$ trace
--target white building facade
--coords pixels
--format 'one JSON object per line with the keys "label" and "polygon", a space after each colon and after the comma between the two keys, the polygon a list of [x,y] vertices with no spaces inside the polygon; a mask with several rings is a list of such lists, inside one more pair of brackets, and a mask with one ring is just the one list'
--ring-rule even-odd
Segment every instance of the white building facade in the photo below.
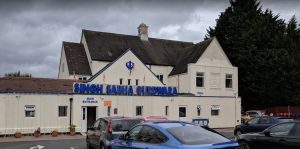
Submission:
{"label": "white building facade", "polygon": [[[191,121],[195,117],[208,118],[210,122],[209,126],[213,128],[220,128],[233,127],[240,123],[241,99],[238,95],[238,69],[232,65],[224,52],[217,39],[213,38],[194,44],[190,42],[186,42],[152,38],[148,38],[148,26],[142,23],[139,27],[139,36],[124,35],[83,30],[80,43],[63,42],[58,78],[52,83],[44,79],[37,87],[41,90],[27,90],[13,86],[0,88],[0,115],[4,118],[0,120],[0,134],[12,134],[17,130],[25,133],[29,133],[40,127],[43,132],[47,133],[57,128],[60,132],[67,132],[69,124],[76,124],[76,132],[85,132],[96,118],[108,116],[125,116],[134,117],[163,116],[173,120]],[[26,87],[26,83],[22,78],[18,82]],[[62,91],[57,89],[64,86],[68,89]],[[10,79],[1,78],[0,83],[6,81]],[[34,79],[28,79],[29,83],[34,84]],[[63,79],[67,84],[61,84]],[[53,90],[50,88],[58,88]]]}

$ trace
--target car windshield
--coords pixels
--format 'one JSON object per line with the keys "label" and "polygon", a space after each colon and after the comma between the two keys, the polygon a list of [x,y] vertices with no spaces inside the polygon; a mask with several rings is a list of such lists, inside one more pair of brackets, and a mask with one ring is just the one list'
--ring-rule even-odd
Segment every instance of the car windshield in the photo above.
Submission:
{"label": "car windshield", "polygon": [[246,112],[248,113],[250,117],[258,117],[260,115],[256,112]]}
{"label": "car windshield", "polygon": [[229,141],[228,139],[218,134],[207,130],[197,126],[184,126],[182,127],[178,127],[168,128],[167,131],[171,133],[171,135],[175,137],[177,140],[183,144],[191,145],[210,144],[214,144]]}
{"label": "car windshield", "polygon": [[132,127],[142,122],[141,120],[135,119],[126,119],[122,120],[122,119],[120,120],[113,120],[112,124],[112,128],[113,132],[126,131],[130,130]]}

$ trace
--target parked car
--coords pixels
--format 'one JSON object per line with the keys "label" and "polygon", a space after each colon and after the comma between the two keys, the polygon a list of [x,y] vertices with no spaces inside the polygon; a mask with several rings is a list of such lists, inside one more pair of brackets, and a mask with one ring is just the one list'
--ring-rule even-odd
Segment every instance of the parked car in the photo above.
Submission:
{"label": "parked car", "polygon": [[244,124],[242,124],[235,126],[234,133],[235,136],[238,136],[245,133],[258,132],[260,132],[269,127],[280,122],[291,121],[292,119],[281,118],[279,117],[265,116],[261,116],[263,117],[256,117],[252,119],[248,122]]}
{"label": "parked car", "polygon": [[261,132],[257,133],[244,134],[239,137],[237,141],[239,142],[242,149],[264,149],[268,148],[273,149],[299,149],[300,147],[300,121],[295,121],[291,122],[285,122],[274,125]]}
{"label": "parked car", "polygon": [[93,147],[95,148],[106,149],[110,147],[110,141],[117,138],[121,135],[127,133],[128,130],[134,126],[142,122],[142,120],[141,119],[125,117],[107,117],[103,118],[100,118],[95,121],[92,127],[89,128],[87,132],[86,142],[87,144],[87,148],[89,149]]}
{"label": "parked car", "polygon": [[214,132],[208,130],[191,123],[179,121],[158,121],[154,122],[148,122],[139,124],[132,128],[129,132],[122,136],[118,139],[111,141],[111,145],[112,149],[125,149],[123,148],[131,149],[143,148],[152,149],[185,149],[222,149],[224,148],[229,149],[235,149],[239,147],[238,143]]}
{"label": "parked car", "polygon": [[204,118],[196,117],[198,118],[194,118],[193,117],[192,122],[200,126],[205,127],[210,127],[208,125],[209,123],[209,119],[205,118]]}
{"label": "parked car", "polygon": [[262,111],[258,110],[250,110],[245,112],[248,113],[251,118],[263,116],[264,113]]}
{"label": "parked car", "polygon": [[259,110],[248,110],[250,111],[246,111],[245,113],[242,113],[241,118],[241,122],[244,123],[249,121],[247,120],[254,118],[254,117],[258,117],[263,116],[263,112]]}

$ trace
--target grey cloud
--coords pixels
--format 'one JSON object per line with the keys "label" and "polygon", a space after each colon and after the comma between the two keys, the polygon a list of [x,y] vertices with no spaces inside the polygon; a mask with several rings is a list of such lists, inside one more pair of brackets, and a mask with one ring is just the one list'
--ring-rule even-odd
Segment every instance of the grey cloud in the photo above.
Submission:
{"label": "grey cloud", "polygon": [[[150,37],[172,39],[197,42],[201,41],[206,33],[206,29],[210,26],[214,26],[219,14],[229,6],[228,0],[215,0],[152,0],[148,1],[140,0],[121,0],[113,1],[85,0],[87,1],[77,0],[33,0],[23,1],[25,0],[11,1],[1,1],[0,8],[0,20],[1,24],[0,33],[0,76],[8,72],[14,72],[19,70],[30,73],[37,77],[57,77],[61,46],[62,41],[66,41],[79,42],[82,29],[86,29],[107,32],[136,35],[138,25],[143,22],[150,26]],[[270,7],[283,16],[289,16],[291,8],[298,14],[296,10],[300,3],[290,4],[284,3],[287,7],[280,7],[280,2],[265,1],[261,3],[266,7]]]}

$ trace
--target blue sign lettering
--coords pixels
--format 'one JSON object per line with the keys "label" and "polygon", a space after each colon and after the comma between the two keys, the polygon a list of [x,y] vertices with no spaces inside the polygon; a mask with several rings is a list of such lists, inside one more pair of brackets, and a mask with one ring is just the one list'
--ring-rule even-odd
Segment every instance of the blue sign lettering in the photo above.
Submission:
{"label": "blue sign lettering", "polygon": [[150,86],[132,86],[112,85],[106,85],[104,86],[100,84],[94,84],[78,83],[74,83],[73,88],[73,92],[76,94],[89,94],[108,95],[126,95],[151,96],[177,96],[178,92],[176,87],[168,87],[162,86],[164,87]]}

